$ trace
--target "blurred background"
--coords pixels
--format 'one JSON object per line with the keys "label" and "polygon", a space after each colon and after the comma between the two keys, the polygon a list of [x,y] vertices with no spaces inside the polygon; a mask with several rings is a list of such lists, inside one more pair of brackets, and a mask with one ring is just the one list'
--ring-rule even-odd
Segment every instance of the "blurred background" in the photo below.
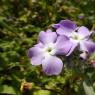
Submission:
{"label": "blurred background", "polygon": [[[81,85],[81,81],[83,77],[80,76],[70,68],[64,68],[62,73],[58,76],[50,76],[52,77],[47,76],[43,73],[41,68],[40,66],[36,67],[32,66],[29,61],[27,54],[29,48],[36,44],[37,39],[38,35],[41,30],[45,30],[52,27],[51,26],[52,24],[57,23],[61,20],[66,19],[72,20],[76,22],[79,26],[83,25],[88,27],[90,30],[95,29],[95,0],[0,0],[0,95],[87,95],[82,88],[84,86],[79,86]],[[74,57],[74,62],[77,62],[77,58]],[[91,94],[91,95],[95,95],[95,94]]]}

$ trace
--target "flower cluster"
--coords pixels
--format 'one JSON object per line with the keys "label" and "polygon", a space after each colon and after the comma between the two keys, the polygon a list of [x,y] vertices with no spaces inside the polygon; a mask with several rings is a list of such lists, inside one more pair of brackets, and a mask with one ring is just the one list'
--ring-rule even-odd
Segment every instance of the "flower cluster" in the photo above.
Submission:
{"label": "flower cluster", "polygon": [[30,58],[31,64],[34,65],[40,65],[41,63],[44,72],[48,75],[57,75],[61,73],[63,67],[63,63],[61,59],[57,56],[59,55],[63,56],[62,55],[68,56],[76,49],[74,48],[78,48],[82,53],[81,55],[80,53],[80,57],[84,59],[86,59],[86,54],[90,54],[95,51],[95,44],[90,38],[90,37],[93,32],[91,32],[84,26],[78,27],[73,21],[67,20],[61,20],[59,23],[55,24],[52,25],[52,27],[56,29],[56,32],[53,32],[53,31],[49,29],[45,32],[46,31],[41,31],[38,38],[38,43],[33,47],[29,49],[28,54]]}

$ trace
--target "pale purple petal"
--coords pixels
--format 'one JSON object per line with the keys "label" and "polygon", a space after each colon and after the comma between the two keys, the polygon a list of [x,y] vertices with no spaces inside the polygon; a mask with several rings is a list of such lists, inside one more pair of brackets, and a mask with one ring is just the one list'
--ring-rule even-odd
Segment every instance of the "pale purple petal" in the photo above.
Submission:
{"label": "pale purple petal", "polygon": [[43,55],[42,49],[38,47],[34,47],[30,48],[28,52],[28,56],[30,57],[31,64],[34,65],[40,65],[42,63]]}
{"label": "pale purple petal", "polygon": [[55,44],[56,54],[57,55],[67,55],[70,50],[72,46],[72,42],[70,42],[69,38],[65,36],[59,36]]}
{"label": "pale purple petal", "polygon": [[74,30],[67,29],[63,27],[61,27],[56,30],[56,31],[58,35],[64,35],[69,37],[70,35],[73,31]]}
{"label": "pale purple petal", "polygon": [[87,28],[83,26],[81,26],[78,30],[78,34],[84,37],[88,37],[93,33],[89,31],[88,28]]}
{"label": "pale purple petal", "polygon": [[41,43],[39,43],[35,45],[34,46],[34,47],[43,48],[44,48],[44,44],[40,42]]}
{"label": "pale purple petal", "polygon": [[72,46],[67,55],[68,56],[73,52],[78,45],[80,43],[74,42],[72,42]]}
{"label": "pale purple petal", "polygon": [[62,63],[61,59],[57,58],[59,57],[54,56],[51,56],[47,57],[47,58],[43,60],[42,64],[43,70],[47,75],[57,75],[61,73],[63,67],[63,63]]}
{"label": "pale purple petal", "polygon": [[50,43],[54,43],[56,41],[57,37],[57,36],[56,32],[52,32],[51,30],[47,30],[46,32],[42,31],[40,32],[38,41],[44,44]]}
{"label": "pale purple petal", "polygon": [[91,53],[95,51],[95,43],[90,40],[86,40],[88,41],[84,41],[80,43],[80,50],[83,51],[88,51],[86,52]]}

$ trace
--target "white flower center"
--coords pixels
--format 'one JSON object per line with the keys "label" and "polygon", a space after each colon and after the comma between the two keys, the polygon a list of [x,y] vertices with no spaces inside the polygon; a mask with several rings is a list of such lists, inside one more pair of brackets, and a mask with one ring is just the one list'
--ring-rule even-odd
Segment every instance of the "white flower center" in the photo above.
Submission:
{"label": "white flower center", "polygon": [[77,42],[81,42],[84,38],[83,36],[78,34],[77,32],[73,32],[70,37],[72,39]]}
{"label": "white flower center", "polygon": [[55,52],[54,48],[54,44],[52,43],[47,44],[44,48],[44,51],[45,55],[54,55],[54,50]]}

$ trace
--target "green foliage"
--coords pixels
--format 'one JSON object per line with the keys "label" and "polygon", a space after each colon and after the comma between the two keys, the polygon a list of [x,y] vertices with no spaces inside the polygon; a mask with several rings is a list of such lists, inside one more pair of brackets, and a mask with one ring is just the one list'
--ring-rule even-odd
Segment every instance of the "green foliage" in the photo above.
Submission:
{"label": "green foliage", "polygon": [[[9,95],[7,94],[14,95],[77,95],[79,94],[81,90],[81,94],[86,93],[82,95],[95,95],[95,71],[91,68],[87,68],[86,70],[82,69],[80,69],[80,65],[77,65],[79,57],[78,59],[75,54],[75,56],[73,56],[73,60],[69,59],[71,58],[66,58],[70,60],[64,60],[65,68],[61,74],[62,75],[56,76],[50,76],[52,77],[47,76],[41,71],[41,67],[40,66],[36,67],[32,66],[29,61],[29,59],[27,55],[28,49],[34,45],[36,43],[39,32],[48,28],[51,28],[51,24],[59,22],[62,19],[69,19],[73,20],[79,25],[84,25],[88,27],[90,29],[95,29],[95,5],[94,0],[0,0],[0,94]],[[28,88],[28,84],[25,88],[22,84],[23,80],[25,80],[28,82],[33,84],[31,90]],[[85,79],[85,75],[89,75],[85,72],[89,72],[90,70],[90,77]],[[84,66],[85,63],[78,62],[83,66]],[[85,89],[80,90],[80,86]],[[90,82],[86,80],[90,78]],[[20,90],[22,85],[22,91]],[[67,65],[69,65],[68,69]],[[95,39],[95,37],[92,38]],[[91,73],[94,72],[93,74]]]}
{"label": "green foliage", "polygon": [[91,87],[91,83],[87,82],[84,81],[83,84],[85,92],[86,95],[95,95],[95,91],[94,90],[92,85]]}

